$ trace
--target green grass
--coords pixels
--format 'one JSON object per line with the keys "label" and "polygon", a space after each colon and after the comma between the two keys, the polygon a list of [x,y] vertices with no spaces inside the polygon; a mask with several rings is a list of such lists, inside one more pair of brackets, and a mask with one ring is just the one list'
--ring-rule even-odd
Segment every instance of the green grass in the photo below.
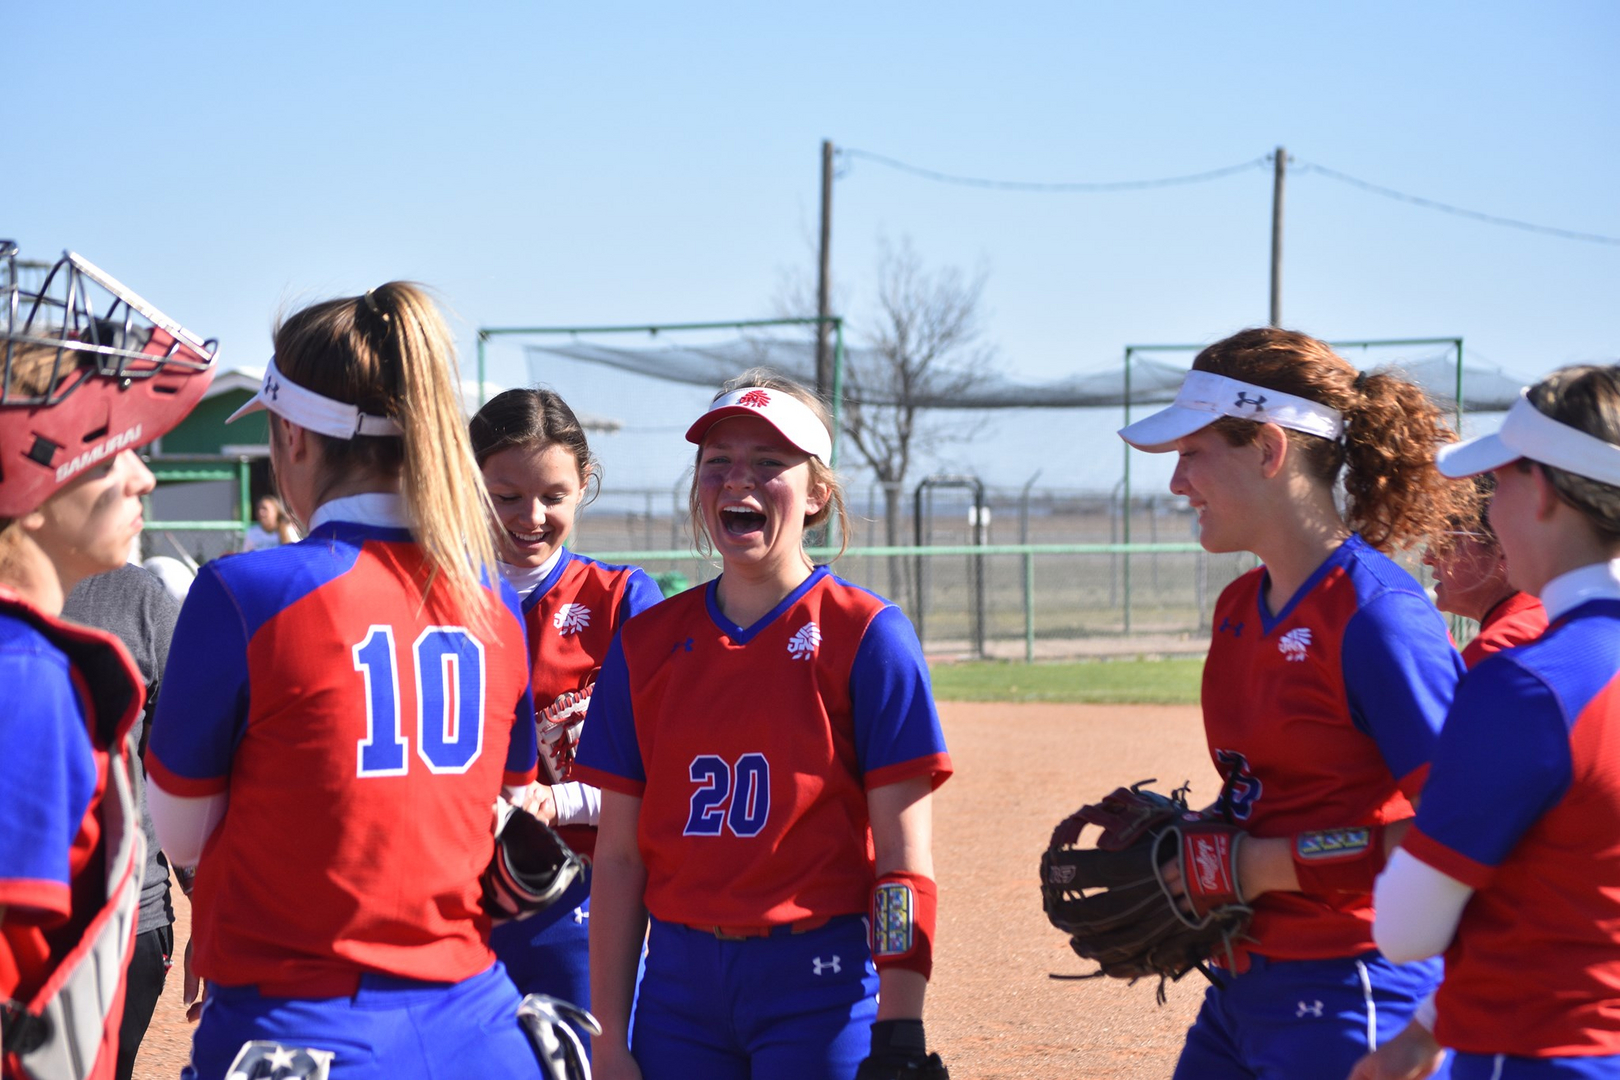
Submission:
{"label": "green grass", "polygon": [[1198,703],[1203,663],[1202,658],[1132,659],[1027,664],[999,661],[935,664],[930,671],[937,700],[970,701],[1189,704]]}

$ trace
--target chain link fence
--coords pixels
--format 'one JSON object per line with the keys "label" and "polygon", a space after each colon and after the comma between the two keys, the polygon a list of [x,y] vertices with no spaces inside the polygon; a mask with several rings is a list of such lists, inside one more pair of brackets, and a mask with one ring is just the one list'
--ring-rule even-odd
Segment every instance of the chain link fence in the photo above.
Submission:
{"label": "chain link fence", "polygon": [[[833,565],[837,574],[895,600],[912,620],[929,653],[1024,658],[1096,655],[1201,653],[1207,646],[1210,610],[1223,587],[1256,564],[1250,554],[1212,555],[1197,547],[1196,517],[1183,499],[1166,494],[1136,497],[1129,502],[1131,545],[1125,545],[1127,507],[1119,493],[1029,487],[1020,489],[941,487],[924,498],[896,492],[892,515],[882,487],[874,485],[848,493],[851,549]],[[581,551],[641,565],[670,589],[707,580],[718,573],[718,562],[697,557],[687,523],[685,483],[665,491],[606,491],[582,514],[573,547]]]}

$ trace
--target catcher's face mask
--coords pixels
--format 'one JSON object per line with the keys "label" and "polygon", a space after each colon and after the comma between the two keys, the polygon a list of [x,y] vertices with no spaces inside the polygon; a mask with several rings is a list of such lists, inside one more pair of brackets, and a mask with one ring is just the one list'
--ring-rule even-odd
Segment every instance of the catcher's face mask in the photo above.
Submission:
{"label": "catcher's face mask", "polygon": [[181,421],[207,388],[216,370],[217,342],[201,339],[86,260],[69,251],[51,267],[20,262],[16,243],[0,240],[0,409],[6,410],[0,423],[0,518],[27,515],[86,470],[165,434]]}

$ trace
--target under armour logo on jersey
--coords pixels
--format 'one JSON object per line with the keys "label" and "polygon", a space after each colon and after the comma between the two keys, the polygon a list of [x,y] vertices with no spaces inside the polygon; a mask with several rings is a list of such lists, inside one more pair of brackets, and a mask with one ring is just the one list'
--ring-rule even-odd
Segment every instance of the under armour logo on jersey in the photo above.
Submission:
{"label": "under armour logo on jersey", "polygon": [[672,654],[683,649],[689,653],[694,650],[695,638],[688,637],[684,642],[678,642],[673,644],[670,651]]}
{"label": "under armour logo on jersey", "polygon": [[585,921],[589,918],[589,912],[582,907],[577,907],[573,910],[571,918],[576,925],[583,925]]}
{"label": "under armour logo on jersey", "polygon": [[1302,1000],[1297,1003],[1296,1018],[1303,1018],[1309,1016],[1316,1018],[1322,1018],[1324,1013],[1324,1003],[1320,1000],[1314,1000],[1308,1003]]}
{"label": "under armour logo on jersey", "polygon": [[819,957],[815,957],[812,962],[815,975],[820,976],[828,972],[835,974],[841,973],[841,957],[835,954],[830,961],[824,961]]}
{"label": "under armour logo on jersey", "polygon": [[1310,631],[1307,627],[1300,627],[1290,631],[1281,638],[1278,643],[1279,650],[1287,660],[1292,662],[1303,661],[1306,657],[1307,649],[1313,639]]}
{"label": "under armour logo on jersey", "polygon": [[768,393],[762,389],[753,389],[742,395],[738,400],[738,404],[752,408],[764,408],[769,404],[771,399]]}
{"label": "under armour logo on jersey", "polygon": [[1229,618],[1224,617],[1218,632],[1226,632],[1230,631],[1234,637],[1240,637],[1245,625],[1243,622],[1232,623]]}
{"label": "under armour logo on jersey", "polygon": [[790,654],[796,660],[809,659],[815,652],[821,641],[821,634],[819,628],[815,622],[808,622],[796,632],[790,640],[787,647]]}
{"label": "under armour logo on jersey", "polygon": [[565,603],[552,618],[553,626],[564,636],[576,634],[590,625],[591,611],[586,605],[575,603]]}
{"label": "under armour logo on jersey", "polygon": [[1252,399],[1247,396],[1246,391],[1239,393],[1234,403],[1234,408],[1250,407],[1256,413],[1262,411],[1267,398],[1263,395]]}

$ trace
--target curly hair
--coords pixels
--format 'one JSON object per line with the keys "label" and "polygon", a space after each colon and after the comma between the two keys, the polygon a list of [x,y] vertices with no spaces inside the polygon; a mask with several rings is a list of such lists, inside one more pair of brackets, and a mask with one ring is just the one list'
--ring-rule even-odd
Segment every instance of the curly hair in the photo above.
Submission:
{"label": "curly hair", "polygon": [[[1411,547],[1446,529],[1448,522],[1477,513],[1478,495],[1474,486],[1446,479],[1433,467],[1436,450],[1458,438],[1441,411],[1415,383],[1391,370],[1360,372],[1323,342],[1302,333],[1267,327],[1247,329],[1203,349],[1192,367],[1327,405],[1343,414],[1345,429],[1339,442],[1293,430],[1285,431],[1293,447],[1304,456],[1306,473],[1327,487],[1342,479],[1346,496],[1345,521],[1371,545],[1386,553]],[[1212,425],[1234,446],[1246,445],[1258,437],[1259,423],[1225,416]]]}

